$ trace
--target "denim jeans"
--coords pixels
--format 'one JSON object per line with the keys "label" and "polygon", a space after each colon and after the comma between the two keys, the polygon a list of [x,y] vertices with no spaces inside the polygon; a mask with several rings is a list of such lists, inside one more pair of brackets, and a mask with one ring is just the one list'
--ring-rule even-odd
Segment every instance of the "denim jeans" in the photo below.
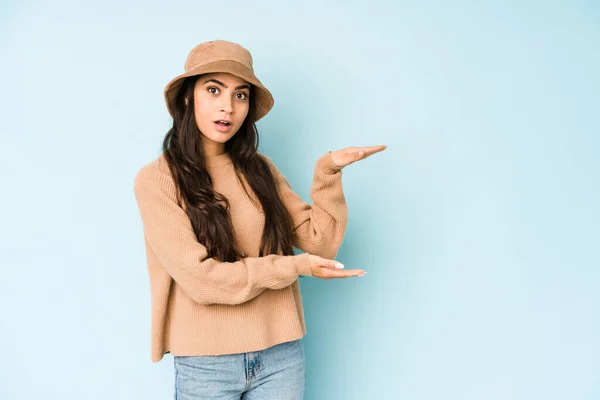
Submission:
{"label": "denim jeans", "polygon": [[305,385],[305,360],[304,345],[301,338],[290,342],[282,343],[260,351],[228,355],[208,356],[174,356],[175,378],[175,400],[224,399],[231,400],[235,399],[252,400],[264,399],[275,400],[299,400],[303,399]]}

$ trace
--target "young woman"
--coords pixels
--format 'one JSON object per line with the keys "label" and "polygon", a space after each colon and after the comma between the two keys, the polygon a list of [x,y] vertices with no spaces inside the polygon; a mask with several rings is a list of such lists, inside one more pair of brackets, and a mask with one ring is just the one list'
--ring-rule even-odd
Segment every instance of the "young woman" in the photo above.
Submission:
{"label": "young woman", "polygon": [[[258,134],[254,123],[268,113],[274,102],[270,93],[254,74],[251,54],[238,44],[225,41],[200,43],[189,52],[184,71],[165,87],[165,100],[174,124],[165,137],[161,155],[140,169],[135,178],[134,189],[143,224],[152,302],[152,362],[158,362],[166,352],[174,355],[176,399],[302,399],[304,394],[305,362],[302,338],[306,332],[298,276],[309,276],[325,279],[363,276],[364,270],[344,270],[342,265],[334,260],[346,229],[347,211],[341,183],[341,168],[382,150],[386,146],[354,147],[325,153],[316,163],[311,191],[312,205],[303,202],[269,158],[258,152]],[[305,252],[296,255],[293,247]]]}

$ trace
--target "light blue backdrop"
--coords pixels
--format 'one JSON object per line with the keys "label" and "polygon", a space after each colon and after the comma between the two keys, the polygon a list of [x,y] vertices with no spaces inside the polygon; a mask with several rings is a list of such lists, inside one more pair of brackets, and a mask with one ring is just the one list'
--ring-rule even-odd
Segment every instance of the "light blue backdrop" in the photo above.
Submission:
{"label": "light blue backdrop", "polygon": [[187,52],[198,42],[219,38],[240,42],[253,52],[256,72],[276,97],[276,106],[260,124],[263,152],[272,158],[307,202],[315,160],[327,151],[353,145],[388,144],[387,151],[346,168],[343,177],[351,221],[338,258],[349,268],[366,268],[367,277],[338,281],[302,280],[307,317],[307,399],[510,399],[600,399],[600,210],[599,114],[600,106],[600,7],[593,1],[417,2],[295,2],[153,2],[108,0],[103,2],[2,2],[0,28],[1,155],[0,399],[166,399],[172,396],[172,356],[152,365],[149,352],[149,293],[141,224],[133,193],[133,178],[140,167],[156,156],[170,123],[161,92],[168,81],[182,71]]}

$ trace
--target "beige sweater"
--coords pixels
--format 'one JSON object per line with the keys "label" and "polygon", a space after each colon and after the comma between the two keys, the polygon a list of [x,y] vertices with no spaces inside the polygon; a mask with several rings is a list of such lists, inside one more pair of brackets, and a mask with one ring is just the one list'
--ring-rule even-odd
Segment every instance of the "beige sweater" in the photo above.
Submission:
{"label": "beige sweater", "polygon": [[[230,201],[230,213],[236,237],[241,248],[250,256],[235,262],[221,262],[207,256],[206,248],[196,238],[187,214],[177,203],[175,185],[163,154],[142,168],[135,177],[134,190],[142,221],[151,292],[151,358],[154,363],[160,361],[165,353],[176,355],[220,355],[262,350],[276,344],[301,338],[306,332],[303,309],[298,280],[299,275],[311,276],[308,254],[312,254],[331,259],[335,258],[346,229],[347,209],[342,187],[342,171],[334,163],[329,152],[317,160],[311,192],[312,206],[304,202],[291,188],[287,180],[269,159],[284,203],[291,214],[294,224],[293,245],[306,253],[291,256],[273,255],[258,257],[264,221],[262,210],[253,203],[237,178],[228,153],[207,159],[207,168],[214,182],[214,189]],[[253,192],[243,178],[244,184],[253,197]]]}

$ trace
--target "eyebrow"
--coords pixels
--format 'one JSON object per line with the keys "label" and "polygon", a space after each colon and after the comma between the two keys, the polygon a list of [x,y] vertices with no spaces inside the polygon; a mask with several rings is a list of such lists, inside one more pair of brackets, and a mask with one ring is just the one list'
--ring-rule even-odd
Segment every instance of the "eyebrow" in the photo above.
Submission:
{"label": "eyebrow", "polygon": [[[215,79],[210,79],[206,81],[203,83],[205,84],[209,82],[212,82],[225,88],[229,88],[225,84]],[[250,86],[247,84],[243,84],[245,85],[242,85],[235,87],[235,90],[246,89],[250,90]]]}

